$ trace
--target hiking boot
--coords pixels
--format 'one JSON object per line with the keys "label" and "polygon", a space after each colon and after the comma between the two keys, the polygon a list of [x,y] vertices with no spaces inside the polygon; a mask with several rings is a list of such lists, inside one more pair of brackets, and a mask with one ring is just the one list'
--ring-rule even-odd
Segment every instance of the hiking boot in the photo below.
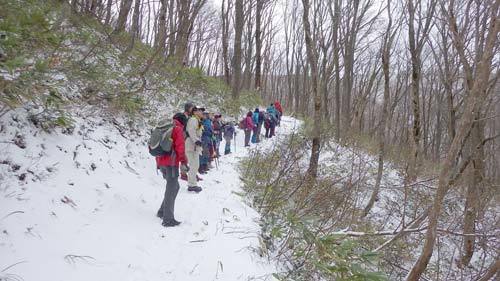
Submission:
{"label": "hiking boot", "polygon": [[188,189],[188,191],[193,192],[194,192],[198,193],[202,191],[202,188],[198,186],[189,186]]}
{"label": "hiking boot", "polygon": [[176,219],[171,219],[173,220],[164,221],[162,222],[162,226],[167,227],[172,227],[177,226],[181,223],[180,222],[175,220]]}

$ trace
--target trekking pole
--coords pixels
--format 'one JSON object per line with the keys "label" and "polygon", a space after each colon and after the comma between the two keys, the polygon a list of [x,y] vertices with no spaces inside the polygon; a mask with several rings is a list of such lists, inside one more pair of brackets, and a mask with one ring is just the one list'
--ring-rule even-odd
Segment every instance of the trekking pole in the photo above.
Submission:
{"label": "trekking pole", "polygon": [[214,155],[213,158],[215,163],[216,169],[217,171],[219,167],[219,157],[217,149],[217,144],[216,140],[212,140],[213,154]]}

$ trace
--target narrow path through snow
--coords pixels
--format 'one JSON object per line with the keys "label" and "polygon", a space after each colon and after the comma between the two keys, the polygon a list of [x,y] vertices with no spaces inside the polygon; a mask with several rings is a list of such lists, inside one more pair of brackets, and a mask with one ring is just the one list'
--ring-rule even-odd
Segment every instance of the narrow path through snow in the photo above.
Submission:
{"label": "narrow path through snow", "polygon": [[[276,266],[258,255],[259,237],[258,213],[243,202],[242,198],[235,193],[241,192],[241,183],[237,168],[238,160],[247,155],[248,149],[243,148],[243,132],[239,132],[236,140],[237,148],[232,154],[220,158],[220,167],[209,172],[201,183],[204,190],[198,194],[188,192],[186,182],[181,181],[181,188],[176,203],[176,218],[183,223],[174,229],[161,227],[161,220],[155,216],[162,199],[165,182],[154,170],[154,161],[145,151],[143,144],[126,139],[104,125],[92,129],[88,135],[43,135],[26,139],[28,148],[23,150],[7,145],[0,147],[8,161],[21,164],[21,170],[35,171],[22,181],[15,177],[6,177],[0,186],[0,219],[0,270],[17,262],[21,262],[4,273],[15,274],[27,281],[82,280],[129,280],[133,281],[176,280],[272,280],[271,274],[276,271]],[[296,124],[296,120],[284,117],[282,127],[277,130],[278,134],[287,134]],[[265,140],[259,147],[271,145],[275,140]],[[2,167],[0,172],[7,174],[9,168]],[[9,216],[3,216],[16,211],[20,211]]]}

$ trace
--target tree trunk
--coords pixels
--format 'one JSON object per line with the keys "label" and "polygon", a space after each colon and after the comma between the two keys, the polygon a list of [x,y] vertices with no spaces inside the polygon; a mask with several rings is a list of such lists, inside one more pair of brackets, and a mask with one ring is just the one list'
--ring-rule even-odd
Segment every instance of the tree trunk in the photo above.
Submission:
{"label": "tree trunk", "polygon": [[131,36],[131,41],[128,47],[126,52],[130,51],[134,47],[136,39],[140,39],[140,29],[139,22],[141,11],[141,0],[135,0],[134,11],[132,19],[132,24],[130,32]]}
{"label": "tree trunk", "polygon": [[305,40],[307,56],[311,71],[312,92],[314,101],[314,122],[312,136],[312,148],[308,171],[308,175],[313,179],[317,178],[319,156],[320,152],[321,114],[321,98],[318,87],[318,78],[317,55],[316,47],[311,35],[311,29],[309,21],[309,9],[310,7],[309,0],[302,0],[303,6],[303,20]]}
{"label": "tree trunk", "polygon": [[115,30],[114,28],[114,33],[117,34],[125,31],[127,19],[132,5],[133,0],[122,0],[116,25]]}
{"label": "tree trunk", "polygon": [[383,173],[385,153],[385,135],[388,113],[388,107],[390,96],[390,52],[393,38],[391,34],[392,23],[391,10],[390,5],[391,1],[387,0],[387,7],[389,22],[386,31],[382,49],[382,65],[384,77],[384,82],[383,105],[379,133],[379,142],[378,163],[377,176],[373,192],[364,210],[363,216],[367,216],[374,204],[378,199],[381,181]]}
{"label": "tree trunk", "polygon": [[106,9],[106,13],[105,24],[108,25],[110,24],[111,18],[112,6],[113,0],[107,0]]}
{"label": "tree trunk", "polygon": [[411,139],[411,156],[409,160],[408,175],[409,181],[415,181],[418,171],[420,152],[421,126],[420,117],[420,100],[419,96],[420,86],[420,69],[421,65],[420,56],[420,51],[417,47],[414,23],[415,19],[415,10],[413,0],[408,0],[408,12],[409,16],[408,25],[408,31],[410,51],[411,61],[411,75],[410,92],[412,108],[413,120]]}
{"label": "tree trunk", "polygon": [[229,85],[231,85],[230,69],[229,62],[228,45],[229,47],[229,13],[231,5],[231,0],[227,0],[227,8],[225,5],[226,0],[222,0],[222,11],[221,15],[222,21],[222,51],[223,67],[223,71],[226,83]]}
{"label": "tree trunk", "polygon": [[243,76],[243,87],[248,90],[253,86],[252,79],[252,64],[253,58],[252,60],[253,50],[253,41],[254,37],[253,33],[252,10],[252,0],[248,4],[248,9],[245,14],[246,20],[246,33],[245,56],[245,68]]}
{"label": "tree trunk", "polygon": [[158,17],[158,30],[155,42],[155,47],[160,51],[164,49],[165,47],[167,35],[167,24],[166,20],[167,6],[167,0],[160,0],[161,4]]}
{"label": "tree trunk", "polygon": [[262,16],[263,4],[264,0],[256,0],[256,25],[255,36],[256,50],[255,59],[256,63],[255,70],[255,89],[260,90],[261,84],[261,62],[262,64],[261,55],[262,44],[261,31],[261,20]]}
{"label": "tree trunk", "polygon": [[233,100],[239,100],[241,81],[241,63],[242,57],[241,59],[242,47],[241,49],[242,42],[243,20],[244,22],[243,7],[243,0],[235,0],[235,24],[234,22],[235,30],[234,50],[233,63],[233,72],[232,95]]}

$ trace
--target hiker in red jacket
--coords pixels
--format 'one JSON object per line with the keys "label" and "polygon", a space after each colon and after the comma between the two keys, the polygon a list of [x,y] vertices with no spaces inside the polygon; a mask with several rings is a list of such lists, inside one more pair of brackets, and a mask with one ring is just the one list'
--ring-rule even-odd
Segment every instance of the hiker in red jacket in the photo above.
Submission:
{"label": "hiker in red jacket", "polygon": [[275,101],[274,105],[279,114],[278,115],[278,126],[280,126],[281,118],[283,114],[283,110],[281,105],[279,101]]}
{"label": "hiker in red jacket", "polygon": [[178,113],[173,116],[174,127],[172,131],[172,153],[167,155],[156,157],[157,166],[166,181],[166,189],[163,201],[160,208],[157,213],[157,216],[163,219],[162,225],[166,227],[178,226],[181,223],[174,218],[174,211],[175,201],[179,188],[178,175],[179,177],[179,165],[182,172],[186,173],[189,169],[185,152],[185,146],[184,127],[187,122],[186,116],[182,113]]}

